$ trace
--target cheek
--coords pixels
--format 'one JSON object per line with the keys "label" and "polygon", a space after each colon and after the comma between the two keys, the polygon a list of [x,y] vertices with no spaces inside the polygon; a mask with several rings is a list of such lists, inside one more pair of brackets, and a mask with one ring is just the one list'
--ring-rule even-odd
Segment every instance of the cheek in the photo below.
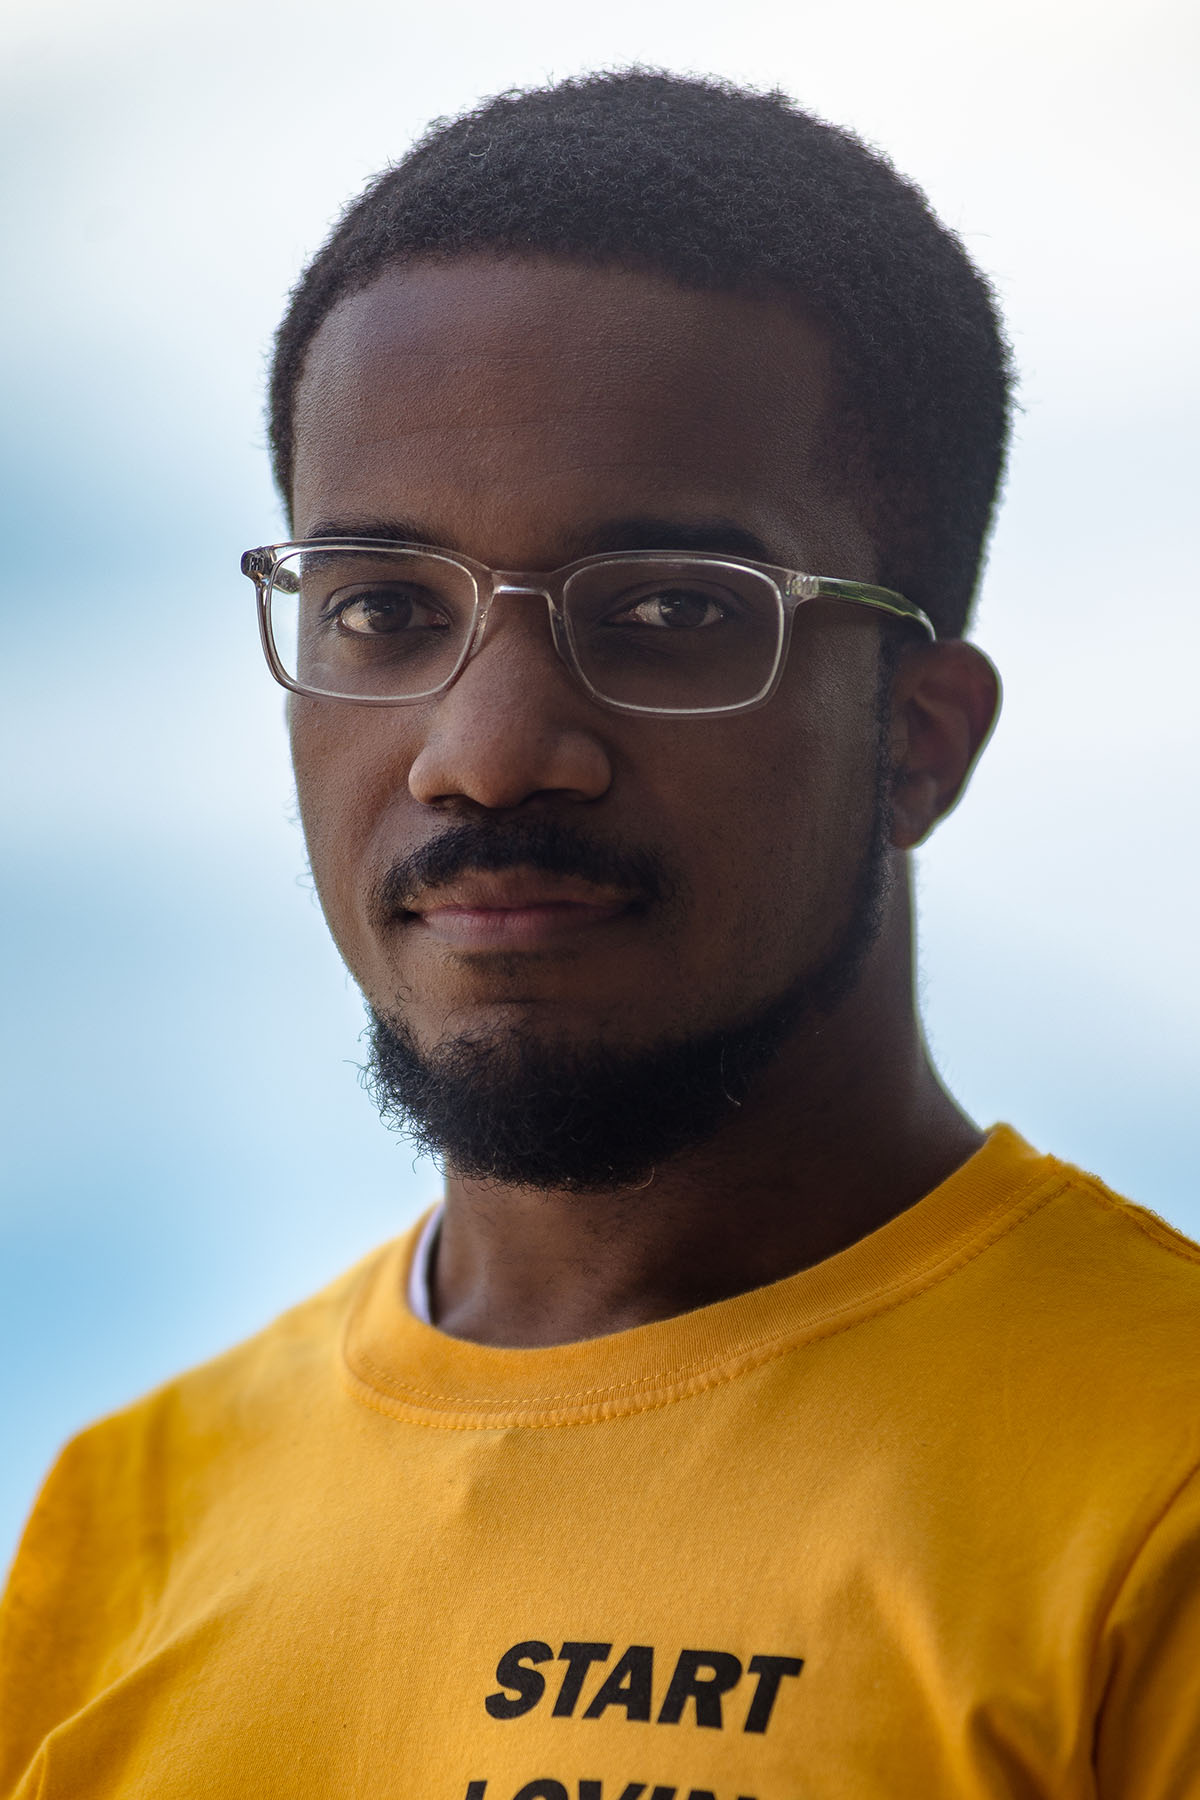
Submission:
{"label": "cheek", "polygon": [[755,735],[753,742],[725,727],[721,732],[720,755],[703,758],[704,779],[698,779],[700,760],[691,769],[677,764],[660,769],[653,811],[663,823],[688,884],[695,915],[718,958],[726,958],[735,944],[739,954],[772,962],[811,949],[835,933],[870,837],[874,806],[873,759],[862,744],[832,743],[811,716],[802,728]]}
{"label": "cheek", "polygon": [[784,688],[768,707],[742,721],[730,721],[694,839],[717,879],[713,892],[724,892],[728,907],[746,919],[753,913],[759,933],[788,932],[792,921],[818,933],[825,917],[835,927],[870,843],[877,801],[878,726],[872,669],[868,679],[847,680],[839,667],[835,679],[806,679]]}
{"label": "cheek", "polygon": [[289,718],[292,757],[300,814],[316,887],[333,933],[342,947],[362,908],[362,876],[381,817],[390,807],[398,783],[403,790],[404,780],[400,757],[383,754],[378,725],[364,710],[294,696]]}

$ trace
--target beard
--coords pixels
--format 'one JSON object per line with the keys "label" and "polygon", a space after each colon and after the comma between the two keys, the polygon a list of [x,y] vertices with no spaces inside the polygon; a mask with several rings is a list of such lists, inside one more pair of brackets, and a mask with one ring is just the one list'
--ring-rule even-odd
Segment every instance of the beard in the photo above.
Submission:
{"label": "beard", "polygon": [[[370,1007],[370,1052],[362,1077],[386,1124],[408,1134],[418,1149],[463,1177],[538,1190],[595,1193],[647,1184],[659,1164],[704,1143],[744,1104],[756,1081],[790,1040],[829,1017],[852,992],[882,927],[891,869],[888,853],[890,780],[881,745],[871,826],[840,933],[821,961],[753,1011],[715,1028],[630,1050],[606,1043],[580,1045],[550,1041],[519,1025],[498,1036],[459,1036],[423,1053],[401,1016],[389,1017]],[[422,852],[443,879],[471,870],[527,866],[554,873],[606,877],[605,852],[552,821],[532,821],[493,826],[461,825]],[[645,853],[613,857],[625,874],[639,867],[644,883],[659,892],[670,891],[670,880]],[[390,877],[393,892],[408,886],[414,872],[407,869]]]}

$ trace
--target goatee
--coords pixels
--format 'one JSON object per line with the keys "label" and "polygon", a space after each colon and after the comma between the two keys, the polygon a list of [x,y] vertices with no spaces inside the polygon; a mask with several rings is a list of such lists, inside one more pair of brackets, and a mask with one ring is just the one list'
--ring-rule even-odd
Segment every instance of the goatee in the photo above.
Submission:
{"label": "goatee", "polygon": [[[520,1026],[487,1038],[461,1035],[422,1054],[403,1019],[370,1009],[370,1053],[363,1079],[386,1123],[409,1134],[417,1147],[464,1177],[543,1190],[597,1192],[643,1185],[661,1163],[709,1139],[748,1097],[755,1081],[794,1035],[828,1017],[853,989],[882,925],[889,876],[887,784],[881,770],[871,837],[863,855],[843,930],[829,954],[781,993],[742,1018],[694,1036],[668,1039],[630,1052],[608,1044],[580,1045],[549,1042]],[[447,879],[463,869],[521,866],[603,878],[603,852],[555,824],[511,826],[507,828],[462,826],[436,846]],[[642,856],[642,873],[662,891],[669,881]]]}

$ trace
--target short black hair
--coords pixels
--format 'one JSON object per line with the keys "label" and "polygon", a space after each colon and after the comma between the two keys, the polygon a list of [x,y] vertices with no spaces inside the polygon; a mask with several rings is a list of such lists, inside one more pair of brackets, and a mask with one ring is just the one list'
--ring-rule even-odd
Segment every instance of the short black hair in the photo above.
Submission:
{"label": "short black hair", "polygon": [[1009,358],[990,287],[917,188],[851,134],[804,113],[779,92],[757,93],[722,83],[633,68],[500,95],[455,120],[436,122],[404,159],[378,176],[348,209],[295,288],[277,335],[270,387],[270,437],[276,478],[286,503],[293,478],[293,396],[313,334],[333,307],[393,264],[479,254],[553,256],[595,264],[618,264],[665,274],[686,287],[789,299],[828,331],[834,356],[839,424],[830,454],[864,506],[879,559],[878,579],[925,607],[943,636],[965,628],[1005,460],[1011,385]]}

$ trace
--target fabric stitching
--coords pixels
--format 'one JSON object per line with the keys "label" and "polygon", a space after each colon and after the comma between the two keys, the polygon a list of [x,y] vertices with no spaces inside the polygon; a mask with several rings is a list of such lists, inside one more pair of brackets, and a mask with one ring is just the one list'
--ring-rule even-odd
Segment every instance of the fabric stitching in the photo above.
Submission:
{"label": "fabric stitching", "polygon": [[[401,1415],[406,1421],[446,1429],[554,1428],[591,1423],[653,1411],[728,1384],[805,1345],[822,1342],[890,1312],[929,1291],[972,1262],[1072,1185],[1072,1176],[1057,1173],[1032,1177],[1001,1221],[965,1251],[948,1255],[930,1269],[918,1286],[881,1288],[876,1298],[884,1302],[853,1318],[843,1316],[861,1302],[842,1307],[827,1316],[823,1327],[809,1332],[776,1334],[726,1366],[694,1360],[673,1371],[670,1391],[653,1396],[646,1391],[663,1385],[660,1377],[646,1376],[624,1383],[581,1390],[570,1396],[549,1394],[518,1408],[498,1402],[481,1402],[472,1407],[443,1405],[444,1419],[428,1418],[434,1407],[422,1407],[421,1402],[449,1401],[451,1397],[426,1389],[408,1388],[402,1396],[371,1384],[351,1366],[343,1348],[341,1372],[352,1394],[391,1416]],[[387,1377],[368,1356],[359,1352],[358,1363],[386,1385]],[[530,1417],[531,1413],[553,1413],[556,1406],[573,1417]],[[354,1309],[347,1332],[358,1315]]]}
{"label": "fabric stitching", "polygon": [[1193,1243],[1157,1216],[1113,1193],[1094,1176],[1079,1174],[1079,1185],[1086,1188],[1096,1202],[1108,1211],[1121,1217],[1159,1247],[1190,1263],[1200,1263],[1200,1246]]}

